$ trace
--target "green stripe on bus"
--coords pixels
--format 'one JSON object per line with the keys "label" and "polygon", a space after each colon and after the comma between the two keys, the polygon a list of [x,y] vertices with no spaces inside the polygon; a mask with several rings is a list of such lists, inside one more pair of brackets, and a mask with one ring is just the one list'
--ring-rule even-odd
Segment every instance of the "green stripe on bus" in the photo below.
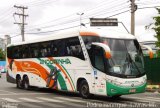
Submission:
{"label": "green stripe on bus", "polygon": [[[106,84],[106,89],[108,97],[109,96],[124,95],[128,94],[143,93],[145,92],[145,88],[147,83],[145,83],[142,85],[137,86],[133,87],[130,87],[118,86],[112,83],[108,82]],[[134,90],[133,92],[131,91]]]}
{"label": "green stripe on bus", "polygon": [[67,90],[67,88],[64,78],[63,80],[63,75],[62,77],[61,73],[58,73],[58,81],[60,85],[62,91],[63,90]]}
{"label": "green stripe on bus", "polygon": [[70,78],[72,82],[72,84],[74,88],[74,90],[76,90],[75,87],[74,83],[70,75],[66,69],[63,65],[61,65],[66,72]]}
{"label": "green stripe on bus", "polygon": [[[67,90],[67,87],[64,79],[62,75],[59,73],[58,76],[58,81],[62,90]],[[47,64],[45,65],[51,69],[53,69],[55,67],[51,65],[47,65]],[[36,58],[40,61],[42,60],[40,58]]]}

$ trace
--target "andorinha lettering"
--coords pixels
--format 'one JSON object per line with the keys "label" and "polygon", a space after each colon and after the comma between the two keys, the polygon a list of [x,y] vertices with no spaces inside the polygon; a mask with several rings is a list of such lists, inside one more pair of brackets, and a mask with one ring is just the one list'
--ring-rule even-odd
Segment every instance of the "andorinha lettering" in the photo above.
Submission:
{"label": "andorinha lettering", "polygon": [[45,64],[49,65],[54,64],[71,64],[71,62],[68,58],[66,59],[61,59],[47,60],[40,59],[42,60],[40,60],[40,64]]}

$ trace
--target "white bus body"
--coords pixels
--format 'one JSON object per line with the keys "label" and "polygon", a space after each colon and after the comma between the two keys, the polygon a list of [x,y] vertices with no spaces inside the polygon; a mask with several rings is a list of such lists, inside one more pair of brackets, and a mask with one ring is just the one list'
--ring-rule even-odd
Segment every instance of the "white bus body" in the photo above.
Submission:
{"label": "white bus body", "polygon": [[[8,45],[7,50],[7,64],[8,68],[7,75],[7,81],[9,82],[16,83],[18,88],[23,88],[27,89],[31,86],[44,87],[73,92],[79,92],[83,98],[88,98],[91,94],[95,94],[107,96],[118,96],[127,94],[140,93],[145,92],[146,82],[146,76],[144,70],[144,65],[143,60],[142,51],[136,39],[133,35],[120,33],[115,31],[95,29],[94,30],[90,29],[91,30],[78,30],[61,33],[58,33],[52,36],[43,39],[20,43]],[[108,53],[110,57],[106,57]]]}

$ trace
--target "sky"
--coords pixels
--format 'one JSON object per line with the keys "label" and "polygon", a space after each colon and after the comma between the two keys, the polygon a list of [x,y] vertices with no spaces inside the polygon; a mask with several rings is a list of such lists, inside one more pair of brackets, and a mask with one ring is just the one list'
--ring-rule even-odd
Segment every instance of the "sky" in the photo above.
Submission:
{"label": "sky", "polygon": [[[16,22],[22,22],[21,17],[14,15],[15,11],[17,13],[22,13],[21,9],[14,8],[14,5],[28,7],[28,9],[25,9],[25,14],[29,16],[25,18],[25,23],[27,23],[27,25],[25,25],[25,40],[31,40],[45,37],[45,36],[54,34],[54,32],[61,31],[64,29],[72,28],[78,26],[80,23],[80,15],[78,14],[84,13],[81,17],[81,22],[83,23],[89,23],[89,18],[108,18],[106,17],[114,18],[118,18],[118,21],[123,22],[123,23],[130,32],[130,0],[0,0],[0,38],[3,38],[5,34],[6,35],[10,35],[12,40],[12,43],[20,42],[22,39],[20,35],[20,26],[16,24],[13,23]],[[145,26],[150,24],[154,22],[153,17],[157,15],[159,15],[158,14],[155,8],[150,8],[148,7],[160,6],[160,0],[135,0],[136,5],[137,3],[138,8],[145,8],[143,9],[138,9],[135,13],[135,34],[138,40],[140,41],[144,41],[155,40],[154,36],[155,32],[151,29],[145,29]],[[127,32],[121,24],[119,24],[118,29],[119,30],[123,32]],[[117,29],[118,28],[116,27],[112,27],[113,29]],[[128,12],[123,13],[123,12],[128,10]],[[88,27],[90,25],[86,24],[87,28]],[[105,27],[108,28],[110,27]]]}

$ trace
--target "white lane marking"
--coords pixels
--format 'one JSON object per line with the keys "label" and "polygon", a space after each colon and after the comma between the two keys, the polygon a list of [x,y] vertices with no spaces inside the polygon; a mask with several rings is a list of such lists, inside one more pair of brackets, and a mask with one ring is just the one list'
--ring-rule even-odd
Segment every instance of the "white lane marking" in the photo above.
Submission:
{"label": "white lane marking", "polygon": [[16,94],[16,93],[4,90],[0,90],[0,91],[5,92],[12,94]]}
{"label": "white lane marking", "polygon": [[63,101],[55,99],[48,98],[44,97],[35,97],[38,99],[45,100],[43,101],[55,102],[63,102]]}
{"label": "white lane marking", "polygon": [[49,93],[14,93],[12,94],[0,94],[0,95],[4,96],[5,95],[34,95],[41,94],[39,95],[47,94],[51,94]]}
{"label": "white lane marking", "polygon": [[43,102],[41,103],[39,103],[37,104],[46,106],[46,108],[48,107],[47,106],[54,108],[62,107],[66,107],[65,105],[63,106],[61,105],[63,104],[60,105],[56,103]]}
{"label": "white lane marking", "polygon": [[20,98],[18,99],[23,100],[29,102],[42,102],[44,101],[34,100],[36,99],[24,98]]}
{"label": "white lane marking", "polygon": [[86,102],[86,101],[74,99],[70,99],[68,96],[68,98],[66,97],[53,97],[56,99],[65,100],[65,101],[78,102]]}
{"label": "white lane marking", "polygon": [[145,97],[145,98],[157,100],[160,100],[160,98],[150,97]]}
{"label": "white lane marking", "polygon": [[143,100],[137,99],[139,100],[119,100],[120,102],[124,102],[129,104],[134,103],[141,103],[142,102],[149,103],[151,101]]}
{"label": "white lane marking", "polygon": [[129,100],[129,98],[137,100],[138,99],[139,100],[151,102],[160,102],[160,100],[155,100],[144,97],[145,98],[133,97],[128,97]]}
{"label": "white lane marking", "polygon": [[[20,103],[20,105],[18,105],[18,108],[19,108],[19,106],[20,106],[23,105],[21,106],[26,106],[26,108],[44,108],[42,106],[34,105],[34,103],[30,104],[32,103],[28,103],[22,102],[24,103]],[[23,108],[24,107],[22,107],[22,108]]]}
{"label": "white lane marking", "polygon": [[1,98],[1,99],[6,101],[9,102],[20,102],[22,101],[14,100],[16,99],[6,98]]}
{"label": "white lane marking", "polygon": [[76,98],[72,99],[69,98],[71,97],[54,97],[54,99],[57,99],[65,101],[61,104],[64,104],[68,106],[74,106],[76,108],[76,107],[80,107],[81,108],[86,107],[86,103],[71,103],[74,102],[87,102],[82,100],[77,100]]}

